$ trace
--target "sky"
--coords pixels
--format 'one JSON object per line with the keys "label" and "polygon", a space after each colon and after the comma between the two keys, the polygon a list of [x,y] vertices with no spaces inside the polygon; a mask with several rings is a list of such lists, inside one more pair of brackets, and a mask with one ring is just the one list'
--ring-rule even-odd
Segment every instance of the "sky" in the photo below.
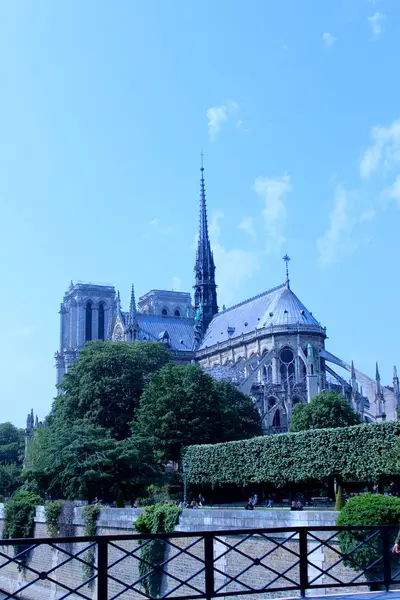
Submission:
{"label": "sky", "polygon": [[204,0],[200,2],[152,0],[18,1],[0,4],[0,284],[1,288],[0,419],[22,426],[32,407],[42,420],[49,411],[55,392],[54,354],[59,344],[59,306],[70,281],[113,284],[121,293],[123,309],[128,309],[131,283],[138,297],[153,288],[192,291],[198,214],[200,153],[203,148],[211,238],[216,262],[219,304],[228,306],[282,283],[285,278],[284,254],[289,253],[291,288],[328,331],[327,349],[373,377],[378,360],[383,383],[391,384],[393,364],[400,363],[399,346],[400,174],[400,80],[397,75],[400,52],[400,3],[396,0]]}

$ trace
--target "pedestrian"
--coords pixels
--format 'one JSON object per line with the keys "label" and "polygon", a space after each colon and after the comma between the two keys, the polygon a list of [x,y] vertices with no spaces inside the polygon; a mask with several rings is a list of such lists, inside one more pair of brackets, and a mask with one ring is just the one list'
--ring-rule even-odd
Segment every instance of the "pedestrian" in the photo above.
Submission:
{"label": "pedestrian", "polygon": [[291,509],[289,510],[294,511],[298,510],[297,509],[297,506],[295,501],[293,500],[291,503]]}
{"label": "pedestrian", "polygon": [[253,498],[249,498],[248,502],[245,507],[246,510],[254,510],[254,507]]}
{"label": "pedestrian", "polygon": [[254,507],[257,505],[258,501],[258,496],[256,492],[253,496],[253,501]]}
{"label": "pedestrian", "polygon": [[299,500],[297,503],[297,510],[298,510],[302,511],[303,509],[303,505],[301,501]]}
{"label": "pedestrian", "polygon": [[200,492],[198,499],[199,507],[202,507],[204,502],[204,498]]}

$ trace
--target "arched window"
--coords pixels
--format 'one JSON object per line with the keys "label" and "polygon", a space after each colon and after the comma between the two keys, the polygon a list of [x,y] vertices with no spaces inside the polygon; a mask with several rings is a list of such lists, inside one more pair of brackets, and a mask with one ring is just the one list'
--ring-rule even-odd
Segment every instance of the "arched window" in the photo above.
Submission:
{"label": "arched window", "polygon": [[277,409],[274,415],[272,426],[275,427],[280,427],[281,423],[280,417],[280,413]]}
{"label": "arched window", "polygon": [[174,312],[175,317],[180,317],[180,312],[179,310],[175,310],[175,314]]}
{"label": "arched window", "polygon": [[167,316],[168,312],[166,308],[163,308],[161,312],[162,316],[165,316],[163,317]]}
{"label": "arched window", "polygon": [[280,354],[280,366],[279,366],[281,377],[281,382],[285,388],[288,386],[289,381],[293,381],[295,374],[295,366],[294,361],[295,359],[293,351],[289,348],[283,348]]}
{"label": "arched window", "polygon": [[86,315],[85,332],[85,340],[87,341],[91,341],[92,339],[92,301],[89,300],[86,305],[85,311]]}
{"label": "arched window", "polygon": [[104,329],[105,319],[104,309],[104,305],[102,302],[99,304],[98,315],[98,339],[100,340],[104,340],[104,333],[105,333]]}

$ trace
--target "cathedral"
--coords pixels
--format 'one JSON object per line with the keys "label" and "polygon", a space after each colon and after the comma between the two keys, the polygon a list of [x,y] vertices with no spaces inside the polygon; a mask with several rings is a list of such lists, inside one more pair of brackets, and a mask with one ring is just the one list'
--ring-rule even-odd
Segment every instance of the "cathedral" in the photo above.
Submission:
{"label": "cathedral", "polygon": [[[285,255],[286,277],[283,283],[229,308],[219,311],[217,299],[216,268],[209,238],[205,192],[204,169],[201,165],[199,234],[194,271],[195,275],[193,304],[190,293],[153,289],[136,301],[133,285],[128,312],[122,310],[120,296],[113,286],[95,285],[87,283],[71,283],[62,301],[60,311],[60,350],[55,354],[58,385],[88,340],[106,340],[131,343],[137,340],[163,343],[169,348],[177,364],[197,363],[214,378],[230,380],[243,392],[252,397],[260,413],[265,433],[278,433],[288,431],[293,406],[300,402],[309,402],[315,395],[324,390],[340,391],[365,422],[395,420],[400,399],[399,381],[395,366],[393,370],[393,383],[391,387],[381,384],[378,364],[374,378],[359,371],[353,361],[349,362],[331,354],[325,347],[326,329],[301,302],[290,287],[288,266],[290,258]],[[337,372],[338,366],[343,374]]]}

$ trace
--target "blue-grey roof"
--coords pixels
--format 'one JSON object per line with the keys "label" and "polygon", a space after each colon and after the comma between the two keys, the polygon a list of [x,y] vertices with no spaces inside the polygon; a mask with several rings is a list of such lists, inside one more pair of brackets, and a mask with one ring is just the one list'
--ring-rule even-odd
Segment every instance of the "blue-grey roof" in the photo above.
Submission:
{"label": "blue-grey roof", "polygon": [[216,315],[210,324],[201,345],[200,350],[214,345],[218,342],[223,342],[264,327],[302,324],[319,326],[318,322],[286,284],[274,288]]}
{"label": "blue-grey roof", "polygon": [[[159,342],[166,332],[169,338],[169,343],[172,350],[179,351],[192,351],[194,343],[194,322],[193,318],[179,317],[165,317],[154,315],[142,314],[138,313],[137,318],[139,329],[139,339],[145,339],[151,341]],[[124,319],[127,323],[128,313],[123,313]]]}

